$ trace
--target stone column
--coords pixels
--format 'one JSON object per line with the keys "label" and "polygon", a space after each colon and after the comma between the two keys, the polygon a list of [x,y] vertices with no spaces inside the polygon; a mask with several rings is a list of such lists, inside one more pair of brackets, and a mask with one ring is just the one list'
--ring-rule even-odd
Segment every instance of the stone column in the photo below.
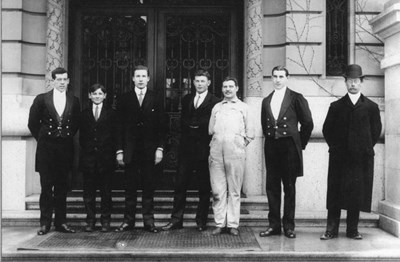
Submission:
{"label": "stone column", "polygon": [[246,169],[243,187],[243,191],[249,195],[257,195],[262,194],[265,183],[265,171],[263,171],[263,165],[264,161],[263,154],[263,139],[261,129],[260,121],[262,94],[263,79],[262,56],[263,52],[262,31],[263,14],[262,9],[262,0],[248,0],[246,5],[245,22],[246,33],[245,54],[246,61],[245,68],[245,81],[244,92],[245,96],[244,100],[250,107],[251,117],[256,128],[256,138],[248,145],[247,152]]}
{"label": "stone column", "polygon": [[380,202],[378,208],[380,215],[380,219],[379,224],[382,229],[400,237],[400,163],[399,159],[400,155],[400,130],[399,126],[400,120],[400,85],[400,54],[398,51],[400,44],[400,0],[392,0],[385,3],[384,7],[384,11],[381,13],[370,22],[374,33],[381,37],[384,41],[384,48],[385,54],[384,58],[381,62],[381,68],[385,70],[385,199]]}
{"label": "stone column", "polygon": [[64,26],[65,14],[64,10],[65,4],[65,0],[48,0],[47,5],[47,18],[48,22],[47,35],[46,40],[47,38],[46,48],[47,46],[46,63],[46,90],[50,90],[51,71],[58,67],[63,67],[64,57],[63,55],[64,53],[63,47],[64,43]]}

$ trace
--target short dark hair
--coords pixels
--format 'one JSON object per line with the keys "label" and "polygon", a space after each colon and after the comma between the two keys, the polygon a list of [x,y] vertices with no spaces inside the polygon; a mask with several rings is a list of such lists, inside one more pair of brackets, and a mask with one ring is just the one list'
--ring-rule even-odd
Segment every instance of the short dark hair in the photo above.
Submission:
{"label": "short dark hair", "polygon": [[67,73],[68,74],[67,70],[61,67],[59,67],[55,69],[51,72],[51,75],[53,80],[55,79],[57,74],[63,74]]}
{"label": "short dark hair", "polygon": [[136,71],[139,70],[146,70],[149,77],[150,75],[149,68],[146,66],[142,65],[138,65],[134,67],[133,73],[134,75]]}
{"label": "short dark hair", "polygon": [[235,86],[238,86],[238,81],[235,77],[229,76],[228,76],[222,81],[224,82],[229,81],[233,81],[235,84]]}
{"label": "short dark hair", "polygon": [[106,88],[101,84],[100,83],[97,83],[93,84],[93,85],[89,87],[88,92],[88,93],[92,93],[99,89],[101,89],[102,92],[106,94],[107,92]]}
{"label": "short dark hair", "polygon": [[207,70],[203,70],[201,69],[196,71],[194,76],[196,77],[197,76],[203,76],[207,77],[208,80],[211,80],[211,76]]}
{"label": "short dark hair", "polygon": [[285,71],[286,77],[290,76],[289,75],[289,72],[287,68],[284,66],[279,65],[277,66],[276,66],[272,69],[271,74],[272,76],[274,72],[275,71]]}

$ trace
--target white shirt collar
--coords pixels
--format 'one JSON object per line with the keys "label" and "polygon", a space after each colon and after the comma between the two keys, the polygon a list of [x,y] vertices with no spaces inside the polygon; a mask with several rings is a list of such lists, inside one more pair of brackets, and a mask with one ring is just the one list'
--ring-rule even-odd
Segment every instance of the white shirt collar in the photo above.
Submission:
{"label": "white shirt collar", "polygon": [[66,94],[65,90],[64,92],[60,92],[58,89],[54,88],[53,90],[53,94],[56,96],[65,96]]}
{"label": "white shirt collar", "polygon": [[204,91],[204,92],[199,94],[199,93],[196,92],[196,96],[200,96],[200,99],[204,99],[208,93],[208,90]]}
{"label": "white shirt collar", "polygon": [[356,93],[358,94],[354,94],[348,93],[349,97],[354,105],[356,104],[359,99],[361,95],[361,92]]}
{"label": "white shirt collar", "polygon": [[94,111],[97,105],[100,111],[101,110],[103,105],[103,102],[99,104],[92,103],[92,108]]}
{"label": "white shirt collar", "polygon": [[147,87],[145,87],[142,89],[140,89],[135,86],[135,92],[137,96],[141,93],[140,92],[144,93],[142,94],[145,95],[147,91]]}
{"label": "white shirt collar", "polygon": [[275,89],[274,91],[274,95],[284,96],[285,93],[287,89],[287,86],[284,87],[280,89]]}

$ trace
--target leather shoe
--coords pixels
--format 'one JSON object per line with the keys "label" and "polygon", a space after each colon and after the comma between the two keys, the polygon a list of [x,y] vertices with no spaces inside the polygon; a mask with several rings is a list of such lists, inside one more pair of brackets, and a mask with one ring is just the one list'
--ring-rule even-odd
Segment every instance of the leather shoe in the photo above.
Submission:
{"label": "leather shoe", "polygon": [[337,237],[338,236],[337,232],[336,234],[330,231],[326,231],[322,236],[321,234],[320,240],[329,240]]}
{"label": "leather shoe", "polygon": [[239,234],[239,230],[236,228],[230,228],[229,231],[230,234],[234,236],[238,236]]}
{"label": "leather shoe", "polygon": [[59,232],[66,233],[73,233],[77,232],[66,224],[62,224],[60,225],[55,227],[55,230]]}
{"label": "leather shoe", "polygon": [[144,228],[146,231],[153,233],[158,233],[159,231],[159,230],[154,224],[152,225],[145,225]]}
{"label": "leather shoe", "polygon": [[183,227],[182,223],[175,223],[169,222],[169,223],[161,227],[162,230],[165,231],[178,229],[182,229]]}
{"label": "leather shoe", "polygon": [[47,234],[50,230],[50,226],[41,226],[39,230],[37,231],[37,235],[43,235]]}
{"label": "leather shoe", "polygon": [[295,234],[294,230],[290,229],[286,229],[288,230],[285,230],[284,235],[288,238],[296,238],[296,234]]}
{"label": "leather shoe", "polygon": [[222,233],[222,228],[218,227],[216,227],[212,232],[211,234],[214,235],[218,235]]}
{"label": "leather shoe", "polygon": [[268,228],[264,231],[261,231],[259,235],[261,236],[259,237],[268,237],[274,235],[280,235],[281,233],[281,231],[280,230],[276,230],[272,228]]}
{"label": "leather shoe", "polygon": [[85,226],[84,231],[87,232],[93,232],[95,229],[95,224],[93,223],[89,223]]}
{"label": "leather shoe", "polygon": [[197,231],[201,232],[206,230],[207,229],[206,225],[198,225],[197,227]]}
{"label": "leather shoe", "polygon": [[105,233],[110,231],[111,229],[111,228],[109,223],[103,223],[101,228],[101,232]]}
{"label": "leather shoe", "polygon": [[357,231],[356,232],[348,233],[346,233],[346,237],[349,238],[356,240],[362,240],[363,238],[361,234]]}
{"label": "leather shoe", "polygon": [[123,222],[119,227],[115,229],[116,232],[120,232],[133,230],[134,229],[134,225],[129,224],[125,222]]}

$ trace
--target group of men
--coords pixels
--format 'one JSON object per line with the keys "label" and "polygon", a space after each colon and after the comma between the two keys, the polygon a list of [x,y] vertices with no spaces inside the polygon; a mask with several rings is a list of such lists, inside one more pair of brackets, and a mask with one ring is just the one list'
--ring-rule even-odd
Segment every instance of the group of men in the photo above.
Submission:
{"label": "group of men", "polygon": [[[182,98],[181,129],[178,169],[176,176],[173,208],[170,222],[160,228],[155,226],[153,197],[154,191],[155,168],[163,159],[165,143],[166,127],[162,97],[147,88],[150,77],[148,67],[138,65],[133,72],[134,90],[123,95],[118,102],[116,112],[109,114],[107,137],[115,136],[114,150],[109,155],[125,168],[125,202],[124,221],[115,231],[132,230],[135,226],[138,177],[143,182],[142,209],[144,229],[152,233],[182,228],[187,190],[195,175],[198,182],[199,200],[196,215],[197,231],[206,231],[211,193],[215,225],[212,234],[216,235],[226,232],[235,236],[239,235],[240,199],[242,184],[245,172],[246,147],[254,138],[254,126],[247,104],[238,99],[239,84],[236,78],[227,76],[222,85],[222,101],[207,90],[212,81],[208,71],[198,70],[195,74],[193,82],[196,91]],[[349,65],[344,75],[348,93],[342,98],[332,103],[323,126],[323,133],[329,147],[330,156],[329,161],[327,202],[328,215],[326,232],[321,236],[322,241],[338,237],[338,231],[341,209],[347,209],[347,237],[354,239],[363,239],[357,229],[360,211],[370,212],[373,175],[373,147],[377,143],[382,128],[378,106],[359,92],[364,78],[360,65]],[[94,173],[111,173],[111,169],[102,167],[103,158],[98,154],[100,146],[96,135],[100,127],[97,123],[99,106],[107,95],[104,87],[94,86],[88,94],[94,105],[86,113],[86,121],[81,121],[79,100],[67,91],[69,80],[66,69],[58,68],[52,72],[54,89],[36,97],[30,111],[28,126],[37,142],[36,169],[39,173],[42,190],[40,197],[40,236],[50,231],[53,207],[55,212],[55,230],[67,233],[76,232],[66,222],[66,198],[68,186],[68,174],[72,167],[73,151],[73,137],[80,126],[86,126],[87,135],[80,144],[88,148],[86,157],[93,160],[87,180],[96,180]],[[296,178],[303,175],[303,161],[302,152],[309,141],[314,124],[307,100],[300,94],[288,88],[289,72],[284,66],[277,66],[272,69],[273,92],[263,100],[261,108],[261,124],[265,140],[264,148],[267,174],[266,189],[269,207],[269,227],[260,233],[261,237],[280,235],[283,227],[284,235],[289,238],[296,238],[295,227]],[[94,194],[96,190],[92,187],[84,188],[84,197],[88,215],[85,231],[93,231],[95,222]],[[110,187],[102,186],[102,231],[109,231],[111,204]],[[282,183],[284,195],[283,216],[281,220],[281,205]],[[110,184],[110,179],[102,179],[104,184]],[[95,141],[92,146],[87,140]],[[97,161],[92,159],[95,154]]]}

